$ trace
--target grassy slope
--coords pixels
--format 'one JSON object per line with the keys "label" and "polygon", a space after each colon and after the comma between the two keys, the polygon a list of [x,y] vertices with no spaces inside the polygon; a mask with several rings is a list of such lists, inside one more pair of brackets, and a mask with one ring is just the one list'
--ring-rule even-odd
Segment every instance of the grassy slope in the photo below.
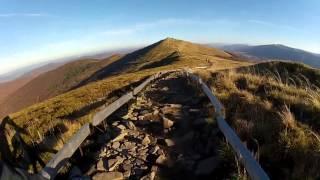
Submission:
{"label": "grassy slope", "polygon": [[[122,93],[114,94],[115,90],[125,87],[129,89],[133,84],[154,73],[163,70],[189,67],[195,69],[207,82],[213,89],[226,108],[227,120],[234,128],[242,139],[253,152],[270,176],[274,179],[295,179],[319,177],[320,147],[319,135],[320,93],[318,88],[320,76],[318,70],[300,64],[281,62],[270,62],[258,64],[251,66],[247,62],[236,61],[228,54],[218,50],[205,48],[182,41],[167,39],[128,55],[97,73],[90,80],[104,79],[103,80],[84,86],[13,114],[9,117],[19,126],[26,129],[28,134],[23,135],[23,139],[30,145],[34,143],[59,149],[64,142],[84,123],[90,121],[94,113],[103,103],[109,103]],[[234,158],[231,154],[229,162],[234,162]],[[227,151],[231,148],[225,147],[220,151]],[[48,154],[44,154],[45,161],[49,158]],[[56,129],[60,130],[58,134]]]}
{"label": "grassy slope", "polygon": [[11,81],[7,82],[0,83],[0,104],[10,95],[16,91],[41,74],[42,74],[51,70],[58,68],[58,67],[64,65],[61,63],[52,63],[47,65],[46,65],[35,69],[30,72],[25,74],[18,78]]}
{"label": "grassy slope", "polygon": [[320,90],[316,87],[320,78],[320,71],[301,64],[281,62],[269,62],[259,64],[249,67],[217,72],[199,72],[201,75],[214,90],[216,95],[221,99],[225,106],[227,119],[237,132],[237,133],[260,160],[261,165],[265,168],[272,179],[304,179],[320,177],[320,141],[319,137],[320,125]]}
{"label": "grassy slope", "polygon": [[[116,90],[130,85],[134,82],[138,82],[144,78],[161,70],[175,69],[189,67],[205,66],[212,68],[222,69],[228,67],[237,67],[250,64],[244,62],[232,60],[232,57],[228,54],[216,49],[203,47],[188,42],[171,39],[166,39],[139,51],[125,57],[128,62],[130,57],[130,63],[125,62],[124,59],[120,59],[121,63],[123,68],[113,72],[113,76],[108,75],[108,78],[94,83],[89,84],[41,103],[37,104],[10,115],[9,118],[20,127],[24,128],[27,132],[21,136],[28,145],[38,144],[41,146],[53,147],[58,150],[62,145],[75,131],[79,129],[82,124],[91,120],[92,116],[99,106],[114,100],[112,92]],[[101,78],[94,75],[91,81]],[[44,154],[45,161],[49,158],[48,154]],[[178,55],[171,55],[178,52]],[[117,67],[111,64],[112,68]]]}
{"label": "grassy slope", "polygon": [[69,63],[49,72],[42,74],[29,82],[18,90],[11,94],[11,96],[6,98],[0,106],[1,108],[0,113],[0,117],[4,117],[6,115],[17,111],[21,109],[31,105],[37,103],[65,92],[76,86],[83,80],[87,78],[100,69],[120,58],[121,57],[117,55],[103,60],[96,60],[92,59],[80,60]]}
{"label": "grassy slope", "polygon": [[111,75],[116,74],[123,73],[134,72],[145,69],[162,66],[169,65],[174,65],[179,66],[187,64],[190,66],[209,66],[213,63],[219,63],[219,61],[225,62],[227,58],[231,60],[226,63],[227,64],[233,63],[232,59],[232,55],[220,50],[212,48],[208,48],[203,46],[180,40],[170,38],[166,38],[168,39],[163,40],[144,48],[129,54],[125,56],[119,60],[96,73],[92,78],[97,79],[102,79]]}

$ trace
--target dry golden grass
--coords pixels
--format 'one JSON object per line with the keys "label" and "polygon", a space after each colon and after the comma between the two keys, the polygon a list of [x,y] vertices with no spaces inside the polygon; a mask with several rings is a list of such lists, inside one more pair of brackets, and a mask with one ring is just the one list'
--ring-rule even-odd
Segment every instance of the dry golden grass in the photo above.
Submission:
{"label": "dry golden grass", "polygon": [[[200,66],[204,66],[211,69],[224,69],[228,67],[237,67],[247,65],[249,63],[232,60],[232,57],[227,53],[216,49],[204,47],[183,41],[171,39],[167,39],[152,46],[133,55],[124,58],[132,57],[134,59],[128,64],[124,63],[124,68],[111,75],[104,79],[84,86],[55,97],[46,101],[34,105],[12,114],[8,118],[19,127],[27,132],[21,134],[23,141],[30,147],[42,146],[59,150],[66,141],[86,122],[90,122],[95,112],[104,104],[110,103],[136,85],[135,83],[139,82],[148,76],[163,70],[170,70],[182,68],[191,68],[196,69]],[[42,158],[45,162],[49,160],[52,154],[40,151]],[[16,128],[8,124],[5,131],[15,133]],[[114,93],[120,89],[119,93]]]}
{"label": "dry golden grass", "polygon": [[[317,88],[317,80],[320,76],[316,76],[317,72],[313,72],[307,67],[297,65],[298,71],[294,68],[296,64],[290,64],[280,63],[282,70],[280,72],[272,62],[271,65],[259,64],[251,67],[215,72],[201,72],[199,73],[206,82],[211,86],[215,93],[225,106],[227,120],[233,127],[241,138],[253,152],[259,156],[260,162],[272,179],[315,179],[320,177],[320,173],[318,170],[320,167],[320,144],[319,137],[320,123],[319,118],[320,112],[319,103],[320,99],[319,88]],[[298,82],[298,78],[293,79],[294,76],[306,77],[302,82]],[[284,67],[290,67],[289,68],[283,71]],[[284,71],[288,73],[279,73]],[[316,78],[316,80],[312,79],[307,78]]]}

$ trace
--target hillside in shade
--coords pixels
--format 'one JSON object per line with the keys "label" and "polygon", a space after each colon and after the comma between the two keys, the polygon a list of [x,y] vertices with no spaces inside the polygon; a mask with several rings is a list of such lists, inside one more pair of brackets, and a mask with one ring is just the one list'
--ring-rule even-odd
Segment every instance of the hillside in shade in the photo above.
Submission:
{"label": "hillside in shade", "polygon": [[47,72],[56,68],[64,64],[62,63],[50,63],[50,64],[43,66],[40,67],[33,70],[32,71],[27,73],[16,79],[9,81],[0,83],[0,105],[4,99],[5,100],[9,95],[10,95],[17,90],[22,87],[33,79],[40,75],[41,74]]}
{"label": "hillside in shade", "polygon": [[17,111],[28,106],[41,102],[47,99],[63,93],[68,91],[75,87],[83,80],[87,78],[100,69],[120,58],[120,56],[116,55],[102,60],[90,59],[84,59],[68,63],[58,68],[41,74],[35,77],[24,83],[22,82],[21,86],[20,86],[10,93],[10,95],[3,99],[0,105],[0,117],[4,117],[6,115]]}

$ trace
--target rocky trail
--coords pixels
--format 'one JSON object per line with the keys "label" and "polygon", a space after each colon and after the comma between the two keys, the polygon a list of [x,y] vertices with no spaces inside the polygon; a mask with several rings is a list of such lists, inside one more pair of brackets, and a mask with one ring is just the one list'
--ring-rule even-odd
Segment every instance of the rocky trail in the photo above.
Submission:
{"label": "rocky trail", "polygon": [[84,143],[80,151],[72,157],[70,166],[71,172],[68,176],[74,178],[82,172],[86,177],[96,180],[109,179],[142,179],[146,180],[161,179],[210,179],[216,173],[219,162],[217,148],[217,144],[222,138],[213,118],[214,111],[207,97],[189,83],[187,79],[177,73],[172,73],[151,84],[134,100],[120,109],[105,121]]}

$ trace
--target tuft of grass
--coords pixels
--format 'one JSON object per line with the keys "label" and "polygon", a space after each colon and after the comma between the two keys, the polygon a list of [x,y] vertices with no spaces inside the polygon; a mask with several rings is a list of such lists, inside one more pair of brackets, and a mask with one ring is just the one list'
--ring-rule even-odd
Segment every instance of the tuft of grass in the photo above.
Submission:
{"label": "tuft of grass", "polygon": [[284,125],[286,129],[292,129],[297,127],[296,121],[294,116],[289,109],[288,106],[284,106],[282,111],[278,112],[279,115],[281,120]]}
{"label": "tuft of grass", "polygon": [[320,111],[319,104],[320,100],[318,84],[320,77],[319,71],[300,64],[280,62],[271,62],[269,63],[263,63],[251,66],[214,72],[202,72],[198,74],[212,87],[215,94],[222,102],[225,106],[226,114],[226,119],[235,130],[241,139],[254,154],[258,154],[259,159],[262,166],[273,179],[315,179],[320,177],[320,172],[316,169],[320,169],[320,153],[319,149],[320,145],[319,137],[320,125]]}

